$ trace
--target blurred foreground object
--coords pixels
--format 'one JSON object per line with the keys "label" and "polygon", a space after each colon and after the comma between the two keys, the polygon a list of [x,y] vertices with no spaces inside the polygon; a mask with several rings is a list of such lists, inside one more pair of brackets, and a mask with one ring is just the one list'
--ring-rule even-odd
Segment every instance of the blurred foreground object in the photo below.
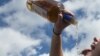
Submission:
{"label": "blurred foreground object", "polygon": [[56,22],[58,18],[58,14],[62,13],[61,14],[63,15],[63,19],[64,21],[69,23],[72,24],[77,24],[77,20],[76,22],[74,15],[70,12],[64,9],[64,8],[63,4],[60,3],[56,1],[52,0],[28,0],[27,3],[27,8],[31,11],[33,11],[43,17],[49,20],[50,22],[55,23]]}

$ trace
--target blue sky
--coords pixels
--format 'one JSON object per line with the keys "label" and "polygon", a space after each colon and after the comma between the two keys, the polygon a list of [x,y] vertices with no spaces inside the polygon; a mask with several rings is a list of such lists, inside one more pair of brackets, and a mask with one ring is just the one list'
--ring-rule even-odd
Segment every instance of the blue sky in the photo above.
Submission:
{"label": "blue sky", "polygon": [[[49,55],[51,39],[52,35],[53,24],[49,22],[45,19],[32,12],[29,11],[26,7],[26,0],[0,0],[0,40],[1,38],[0,43],[0,56],[33,56],[47,56]],[[91,0],[88,1],[86,0],[77,1],[79,0],[72,1],[74,0],[69,1],[65,0],[60,0],[65,3],[63,3],[65,7],[65,8],[69,8],[75,15],[78,22],[78,36],[76,33],[76,27],[73,25],[71,25],[64,30],[62,36],[63,48],[64,56],[74,56],[72,55],[79,56],[76,51],[80,51],[79,54],[83,49],[88,48],[90,48],[90,45],[92,42],[93,37],[100,37],[99,31],[100,25],[99,26],[100,18],[100,10],[99,12],[100,7],[97,6],[100,4],[98,1],[100,0],[97,0],[94,2]],[[78,45],[75,44],[78,43]],[[80,49],[77,49],[78,48]]]}
{"label": "blue sky", "polygon": [[10,1],[11,0],[0,0],[0,6],[2,6]]}

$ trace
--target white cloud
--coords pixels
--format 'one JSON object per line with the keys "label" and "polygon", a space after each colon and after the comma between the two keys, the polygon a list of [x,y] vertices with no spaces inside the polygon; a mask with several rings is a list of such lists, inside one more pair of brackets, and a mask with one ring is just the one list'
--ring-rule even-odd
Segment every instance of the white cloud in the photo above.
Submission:
{"label": "white cloud", "polygon": [[[0,8],[0,13],[3,13],[8,14],[8,16],[3,19],[4,21],[4,22],[8,23],[9,26],[20,31],[24,31],[25,34],[27,31],[27,33],[31,33],[33,29],[37,27],[38,26],[42,26],[46,24],[47,22],[45,19],[38,15],[33,12],[31,12],[27,9],[26,4],[26,0],[12,0],[12,1],[8,3],[1,7]],[[9,13],[12,12],[14,13],[10,15],[9,14]]]}
{"label": "white cloud", "polygon": [[45,53],[41,54],[38,56],[49,56],[49,54]]}
{"label": "white cloud", "polygon": [[[3,21],[7,23],[8,24],[10,28],[8,28],[0,29],[0,50],[1,48],[0,52],[0,56],[6,56],[9,51],[12,55],[13,56],[18,55],[16,56],[21,56],[20,53],[23,49],[28,47],[29,47],[28,51],[29,49],[30,53],[27,54],[27,56],[32,55],[33,53],[33,55],[37,54],[37,50],[34,48],[35,49],[30,49],[32,48],[28,46],[32,46],[30,45],[34,46],[38,46],[39,47],[38,45],[43,41],[45,40],[47,44],[50,43],[50,39],[45,33],[43,29],[42,30],[37,27],[39,26],[43,26],[47,23],[49,22],[47,21],[43,18],[34,13],[29,11],[26,6],[26,0],[11,0],[11,1],[3,6],[0,7],[0,14],[4,13],[4,14],[8,15],[7,16],[3,18]],[[36,34],[37,36],[38,37],[31,36],[33,37],[30,37],[30,33],[31,33],[35,30],[40,30],[39,33],[40,34]],[[12,12],[14,13],[10,15],[9,13],[10,13]],[[23,32],[23,33],[20,33],[20,31]],[[25,33],[27,35],[22,34]],[[37,38],[39,39],[36,39]]]}
{"label": "white cloud", "polygon": [[[9,28],[3,28],[5,29],[0,29],[0,56],[5,56],[8,54],[6,53],[12,52],[10,53],[14,53],[18,55],[23,49],[30,46],[35,46],[33,47],[40,45],[41,41],[40,39],[32,39],[28,36],[26,36],[17,31],[14,30]],[[35,52],[34,54],[37,52],[34,50],[32,51]]]}

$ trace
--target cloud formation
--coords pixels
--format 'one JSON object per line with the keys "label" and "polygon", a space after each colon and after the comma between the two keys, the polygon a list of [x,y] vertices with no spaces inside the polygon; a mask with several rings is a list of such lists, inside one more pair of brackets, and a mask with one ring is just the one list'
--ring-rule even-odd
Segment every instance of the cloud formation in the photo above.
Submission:
{"label": "cloud formation", "polygon": [[[35,47],[34,49],[35,46],[40,47],[40,44],[44,41],[46,41],[47,44],[51,42],[50,41],[49,37],[45,34],[44,30],[39,29],[38,27],[40,26],[44,26],[47,22],[46,20],[34,13],[29,11],[26,6],[26,0],[11,0],[11,1],[3,6],[0,7],[0,14],[4,14],[5,16],[6,17],[2,17],[0,20],[1,20],[9,25],[7,26],[9,27],[0,28],[0,50],[1,48],[0,52],[0,56],[12,56],[10,55],[15,56],[15,55],[19,56],[22,56],[21,52],[24,53],[23,55],[25,55],[26,52],[26,56],[32,55],[36,55],[38,53],[36,49]],[[38,33],[36,34],[32,32],[37,32],[38,30]],[[31,36],[31,34],[34,34],[34,36]],[[25,49],[25,53],[23,52]],[[30,47],[31,46],[33,47]],[[27,52],[28,51],[30,52]]]}
{"label": "cloud formation", "polygon": [[[0,29],[0,56],[7,56],[7,54],[11,55],[15,55],[13,53],[17,54],[18,55],[19,54],[20,56],[20,52],[25,48],[31,46],[35,46],[33,47],[40,45],[41,41],[42,40],[36,39],[31,39],[29,36],[25,36],[24,34],[22,34],[19,32],[15,30],[8,28],[3,28],[5,29]],[[34,49],[35,49],[34,47],[33,51]],[[34,52],[35,52],[36,51],[34,51]],[[12,54],[9,54],[10,53]]]}

